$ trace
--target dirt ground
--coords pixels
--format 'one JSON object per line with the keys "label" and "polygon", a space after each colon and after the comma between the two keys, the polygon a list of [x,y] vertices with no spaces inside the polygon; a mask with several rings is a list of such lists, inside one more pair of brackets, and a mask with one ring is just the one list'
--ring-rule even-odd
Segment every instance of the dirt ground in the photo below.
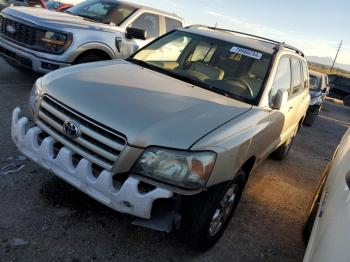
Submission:
{"label": "dirt ground", "polygon": [[[85,261],[258,261],[301,261],[305,250],[301,235],[302,220],[318,178],[350,123],[350,109],[327,101],[319,117],[312,128],[303,128],[294,145],[287,160],[281,162],[266,160],[252,175],[237,211],[224,235],[215,247],[206,253],[201,254],[191,251],[174,236],[136,227],[130,224],[133,218],[108,209],[36,165],[28,161],[18,161],[26,166],[19,172],[5,175],[0,173],[0,261]],[[0,168],[4,168],[19,155],[10,138],[10,119],[12,110],[16,106],[26,107],[27,98],[35,78],[12,69],[0,59]]]}

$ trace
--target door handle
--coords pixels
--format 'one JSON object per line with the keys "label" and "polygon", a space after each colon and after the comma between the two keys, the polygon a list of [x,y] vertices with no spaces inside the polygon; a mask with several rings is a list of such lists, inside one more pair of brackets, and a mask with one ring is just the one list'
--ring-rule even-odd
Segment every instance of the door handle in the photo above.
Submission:
{"label": "door handle", "polygon": [[289,107],[288,112],[291,112],[292,111],[294,107]]}

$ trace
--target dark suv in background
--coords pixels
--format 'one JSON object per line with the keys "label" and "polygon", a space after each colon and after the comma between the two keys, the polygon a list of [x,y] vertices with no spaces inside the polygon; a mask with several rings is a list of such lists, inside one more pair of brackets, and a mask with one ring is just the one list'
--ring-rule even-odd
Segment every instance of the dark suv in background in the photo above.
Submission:
{"label": "dark suv in background", "polygon": [[309,78],[310,86],[309,84],[310,94],[311,98],[310,103],[306,117],[304,121],[304,125],[308,126],[312,126],[314,122],[317,117],[319,112],[326,97],[329,93],[329,87],[328,76],[324,74],[317,72],[313,71],[309,71]]}
{"label": "dark suv in background", "polygon": [[331,88],[330,91],[331,96],[342,100],[343,100],[345,106],[350,106],[350,78],[344,76],[333,74],[335,75],[329,75],[329,80]]}

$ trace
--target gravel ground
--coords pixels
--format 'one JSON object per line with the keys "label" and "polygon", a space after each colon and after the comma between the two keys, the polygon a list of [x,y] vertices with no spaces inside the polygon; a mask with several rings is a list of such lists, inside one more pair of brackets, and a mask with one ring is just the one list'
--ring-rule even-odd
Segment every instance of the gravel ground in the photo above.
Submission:
{"label": "gravel ground", "polygon": [[[195,253],[182,244],[175,235],[169,235],[137,227],[131,225],[132,218],[108,209],[36,165],[28,161],[22,162],[26,166],[19,172],[0,176],[0,261],[178,261],[301,261],[305,250],[301,235],[302,220],[318,178],[350,123],[350,109],[328,102],[312,128],[303,128],[294,145],[287,160],[280,162],[267,159],[252,175],[236,213],[222,238],[214,248],[203,254]],[[26,107],[27,98],[36,76],[22,73],[12,69],[0,59],[0,144],[2,149],[0,153],[0,169],[12,162],[8,158],[19,156],[10,138],[10,117],[14,106]]]}

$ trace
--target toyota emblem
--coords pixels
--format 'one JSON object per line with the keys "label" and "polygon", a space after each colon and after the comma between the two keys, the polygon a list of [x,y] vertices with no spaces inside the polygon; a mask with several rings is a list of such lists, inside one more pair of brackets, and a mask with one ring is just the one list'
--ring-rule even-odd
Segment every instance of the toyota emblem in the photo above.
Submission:
{"label": "toyota emblem", "polygon": [[15,27],[12,25],[7,25],[6,28],[7,32],[8,32],[12,34],[14,34],[16,31]]}
{"label": "toyota emblem", "polygon": [[69,120],[66,120],[63,125],[63,130],[65,135],[72,138],[77,138],[80,134],[80,129],[78,124],[73,121]]}

